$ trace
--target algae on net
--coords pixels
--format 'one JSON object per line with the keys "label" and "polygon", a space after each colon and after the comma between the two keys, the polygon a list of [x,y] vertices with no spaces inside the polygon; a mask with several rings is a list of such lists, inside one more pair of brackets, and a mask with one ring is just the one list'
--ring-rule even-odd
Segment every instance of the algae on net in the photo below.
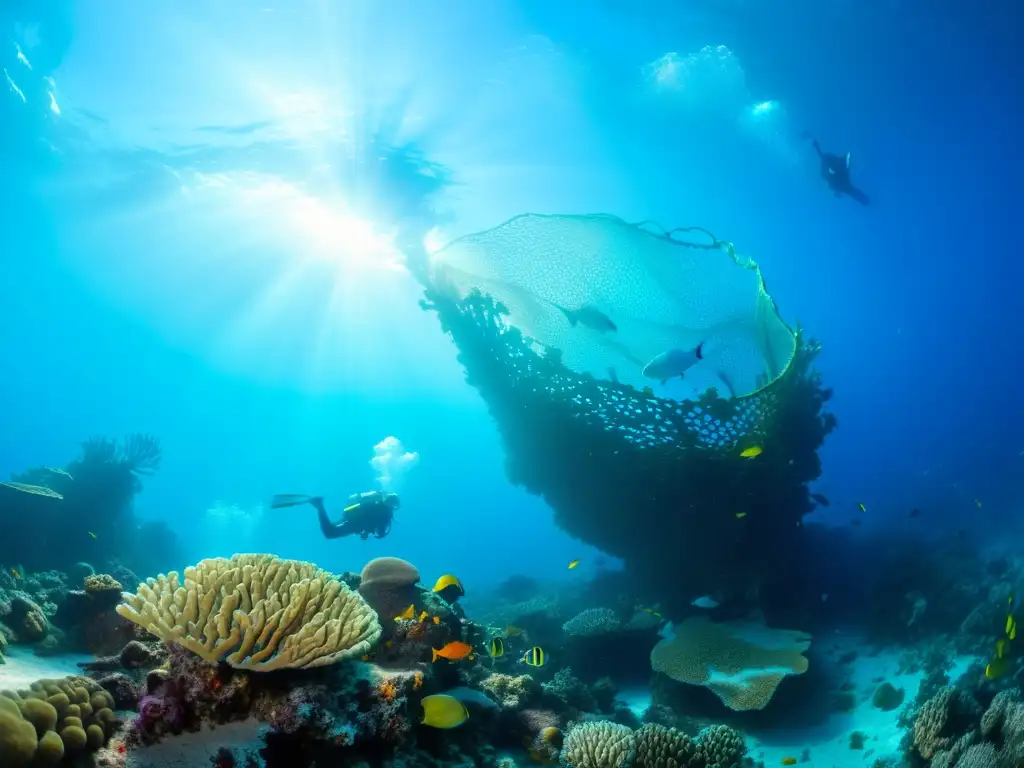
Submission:
{"label": "algae on net", "polygon": [[[730,244],[719,241],[690,242],[606,215],[522,215],[484,232],[465,236],[445,246],[430,258],[434,285],[452,287],[460,298],[477,288],[509,309],[508,322],[545,349],[557,349],[566,368],[601,378],[613,377],[637,388],[661,383],[643,376],[642,367],[656,356],[671,349],[691,349],[702,343],[703,359],[686,372],[686,385],[677,396],[693,398],[714,386],[722,397],[750,395],[783,375],[797,352],[797,335],[779,316],[755,263],[737,256]],[[612,320],[616,330],[603,332],[583,323],[571,324],[560,307],[572,311],[591,307]]]}

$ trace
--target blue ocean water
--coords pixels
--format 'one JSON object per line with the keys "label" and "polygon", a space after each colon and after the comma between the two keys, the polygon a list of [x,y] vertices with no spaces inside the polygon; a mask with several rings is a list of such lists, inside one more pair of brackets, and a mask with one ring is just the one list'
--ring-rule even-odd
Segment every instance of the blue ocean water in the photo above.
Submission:
{"label": "blue ocean water", "polygon": [[[614,214],[628,221],[706,227],[756,260],[783,317],[823,344],[816,363],[838,424],[819,451],[823,471],[810,490],[832,500],[806,517],[808,526],[838,530],[852,546],[816,563],[815,628],[847,611],[888,545],[927,554],[948,542],[1016,556],[1024,519],[1024,410],[1016,386],[1024,358],[1018,318],[1024,269],[1018,256],[1024,66],[1017,42],[1024,12],[1008,0],[983,4],[831,0],[600,0],[459,2],[136,2],[112,12],[106,3],[15,0],[0,6],[0,351],[0,478],[38,466],[64,467],[90,436],[154,435],[163,461],[134,498],[132,525],[160,524],[142,577],[235,552],[270,552],[342,573],[385,555],[414,562],[428,588],[443,573],[459,576],[470,616],[474,598],[519,573],[555,585],[579,585],[622,563],[558,526],[552,504],[511,482],[498,428],[435,315],[426,311],[406,254],[495,226],[519,214]],[[336,517],[350,494],[382,487],[402,494],[402,506],[386,539],[323,538],[311,507],[270,508],[274,493],[321,494]],[[853,182],[871,197],[867,207],[828,190],[808,136],[849,161]],[[107,550],[90,521],[77,519],[43,531],[76,561]],[[893,654],[856,669],[859,690],[906,671]],[[639,715],[650,701],[642,682],[621,692]],[[23,536],[32,520],[0,518],[0,535]],[[864,651],[845,635],[835,653]]]}
{"label": "blue ocean water", "polygon": [[[417,285],[383,253],[395,237],[437,226],[451,236],[489,227],[519,212],[613,212],[627,219],[702,225],[724,234],[757,258],[783,314],[825,344],[819,363],[841,425],[822,449],[820,492],[871,504],[867,526],[903,525],[905,508],[928,505],[930,526],[1003,527],[1019,518],[1024,419],[1014,384],[1022,353],[1015,330],[1021,270],[1011,229],[1018,203],[1021,62],[1012,36],[1020,11],[1001,1],[980,9],[919,3],[608,3],[287,4],[136,4],[112,18],[92,2],[6,3],[3,13],[2,157],[4,409],[0,471],[64,462],[87,435],[150,431],[162,440],[164,464],[136,504],[141,517],[168,521],[193,556],[270,548],[338,570],[385,552],[407,556],[428,573],[456,570],[471,583],[492,583],[513,572],[562,577],[566,560],[595,554],[557,530],[545,505],[505,482],[497,434],[475,392],[465,385],[451,345],[417,306]],[[316,492],[335,499],[373,486],[372,447],[390,434],[421,457],[403,487],[404,508],[387,542],[322,541],[310,514],[259,512],[273,492]],[[850,151],[856,179],[874,198],[868,209],[828,194],[801,130],[809,130],[834,152]],[[207,513],[218,503],[243,510],[228,519]]]}

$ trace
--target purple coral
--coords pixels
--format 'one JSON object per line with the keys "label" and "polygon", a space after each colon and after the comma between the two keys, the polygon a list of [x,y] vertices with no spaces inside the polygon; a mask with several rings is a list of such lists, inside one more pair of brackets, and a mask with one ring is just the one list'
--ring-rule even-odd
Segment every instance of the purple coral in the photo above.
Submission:
{"label": "purple coral", "polygon": [[169,682],[164,684],[158,694],[148,694],[142,697],[139,703],[139,713],[133,724],[135,729],[144,744],[157,741],[166,734],[180,732],[184,724],[185,712],[184,703],[175,686]]}

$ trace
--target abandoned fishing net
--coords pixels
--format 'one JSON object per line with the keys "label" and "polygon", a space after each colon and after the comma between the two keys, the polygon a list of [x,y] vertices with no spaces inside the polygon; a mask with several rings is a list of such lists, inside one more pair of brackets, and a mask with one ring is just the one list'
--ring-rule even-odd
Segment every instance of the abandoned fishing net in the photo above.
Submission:
{"label": "abandoned fishing net", "polygon": [[[608,215],[525,215],[516,217],[492,229],[455,240],[431,256],[432,283],[446,286],[462,299],[475,289],[499,302],[509,311],[506,320],[541,350],[559,350],[561,363],[572,371],[641,388],[651,386],[662,398],[693,399],[712,388],[722,397],[745,397],[767,386],[785,373],[797,353],[797,335],[781,318],[755,263],[736,254],[731,244],[716,239],[704,230],[666,232],[648,224],[632,224]],[[680,377],[644,376],[645,366],[664,352],[694,350],[700,345],[701,355]]]}

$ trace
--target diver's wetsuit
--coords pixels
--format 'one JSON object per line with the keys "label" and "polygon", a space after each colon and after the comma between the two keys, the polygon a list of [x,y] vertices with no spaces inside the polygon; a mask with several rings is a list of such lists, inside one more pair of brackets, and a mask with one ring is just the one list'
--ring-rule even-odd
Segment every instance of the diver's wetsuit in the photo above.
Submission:
{"label": "diver's wetsuit", "polygon": [[334,539],[358,533],[361,539],[366,540],[372,532],[376,538],[382,538],[390,532],[394,511],[398,506],[398,494],[371,491],[366,493],[351,495],[340,521],[334,523],[328,518],[322,498],[316,497],[308,502],[316,508],[322,533],[327,539]]}
{"label": "diver's wetsuit", "polygon": [[865,193],[853,186],[850,180],[849,161],[849,154],[843,157],[822,151],[816,138],[812,143],[821,161],[821,172],[822,176],[837,197],[846,194],[865,206],[870,204],[870,199]]}

